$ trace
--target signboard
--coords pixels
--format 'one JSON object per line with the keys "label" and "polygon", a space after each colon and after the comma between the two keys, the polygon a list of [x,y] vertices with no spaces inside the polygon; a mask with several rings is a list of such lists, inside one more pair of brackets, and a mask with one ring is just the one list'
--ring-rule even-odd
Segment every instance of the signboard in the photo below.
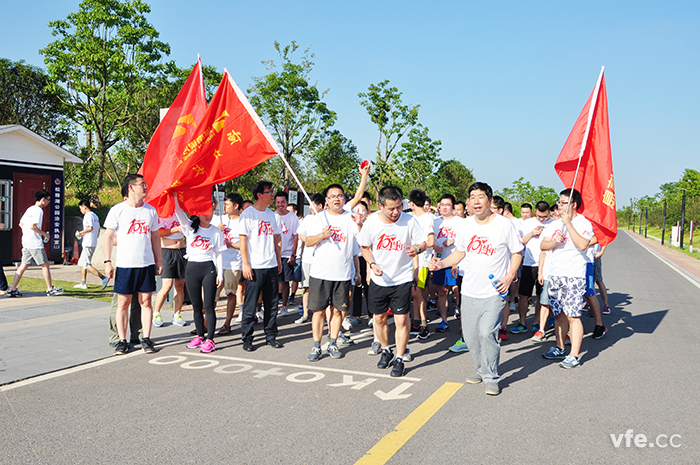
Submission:
{"label": "signboard", "polygon": [[63,179],[59,176],[52,176],[51,189],[50,218],[50,252],[58,251],[62,253],[63,210]]}

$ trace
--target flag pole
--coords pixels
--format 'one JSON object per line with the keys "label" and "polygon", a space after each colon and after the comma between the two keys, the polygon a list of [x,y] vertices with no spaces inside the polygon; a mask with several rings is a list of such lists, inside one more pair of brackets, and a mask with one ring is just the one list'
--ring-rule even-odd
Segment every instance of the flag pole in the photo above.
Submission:
{"label": "flag pole", "polygon": [[278,153],[278,155],[283,161],[286,167],[292,175],[298,186],[299,186],[308,202],[310,207],[314,213],[320,213],[316,209],[311,200],[307,192],[304,188],[293,169],[291,167],[286,158],[282,153]]}
{"label": "flag pole", "polygon": [[[574,178],[571,188],[572,193],[573,192],[577,179],[580,167],[582,156],[585,150],[591,126],[593,115],[597,101],[600,87],[604,71],[604,66],[602,66],[597,83],[596,84],[589,108],[589,111],[587,125],[582,142],[581,146]],[[566,214],[567,212],[568,214],[570,203],[567,206]]]}

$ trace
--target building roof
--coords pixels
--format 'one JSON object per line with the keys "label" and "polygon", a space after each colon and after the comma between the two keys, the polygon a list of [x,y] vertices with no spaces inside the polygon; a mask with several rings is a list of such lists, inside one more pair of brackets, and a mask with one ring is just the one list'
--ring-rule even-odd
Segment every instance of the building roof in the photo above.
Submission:
{"label": "building roof", "polygon": [[0,125],[0,163],[4,161],[27,163],[36,163],[52,165],[63,166],[64,162],[73,163],[83,163],[83,160],[32,131],[20,125]]}

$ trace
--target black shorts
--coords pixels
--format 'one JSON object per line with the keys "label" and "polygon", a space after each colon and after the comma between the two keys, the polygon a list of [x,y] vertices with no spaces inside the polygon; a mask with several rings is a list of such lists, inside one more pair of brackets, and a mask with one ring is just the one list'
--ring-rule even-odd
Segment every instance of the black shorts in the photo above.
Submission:
{"label": "black shorts", "polygon": [[350,299],[351,281],[332,281],[319,279],[311,277],[309,279],[309,290],[308,309],[313,312],[318,311],[324,311],[329,305],[341,311],[348,311],[350,307]]}
{"label": "black shorts", "polygon": [[154,292],[156,288],[155,269],[155,265],[151,265],[143,268],[116,268],[113,291],[114,293],[124,295],[131,295],[135,292],[146,293],[150,293]]}
{"label": "black shorts", "polygon": [[185,272],[187,261],[185,258],[186,252],[186,248],[173,249],[163,248],[161,250],[163,265],[163,271],[161,277],[165,279],[185,279]]}
{"label": "black shorts", "polygon": [[288,262],[289,258],[282,258],[282,271],[279,275],[279,282],[290,282],[294,281],[294,276],[295,266],[289,264]]}
{"label": "black shorts", "polygon": [[542,285],[539,283],[537,278],[538,274],[538,267],[526,266],[522,266],[522,271],[520,279],[519,290],[519,295],[527,296],[528,297],[532,296],[532,291],[534,286],[536,289],[536,295],[541,295],[542,291]]}
{"label": "black shorts", "polygon": [[411,294],[412,282],[405,283],[395,286],[380,286],[371,281],[369,287],[368,304],[373,314],[379,314],[386,313],[389,307],[395,315],[402,315],[407,314],[412,310],[411,299]]}

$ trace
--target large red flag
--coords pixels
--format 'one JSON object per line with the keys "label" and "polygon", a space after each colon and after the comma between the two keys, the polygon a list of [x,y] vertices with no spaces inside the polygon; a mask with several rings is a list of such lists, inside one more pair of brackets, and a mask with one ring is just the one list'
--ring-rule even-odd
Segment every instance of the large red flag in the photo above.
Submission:
{"label": "large red flag", "polygon": [[234,178],[246,172],[279,153],[278,146],[242,92],[235,83],[226,70],[223,79],[205,114],[186,147],[179,153],[174,178],[169,190],[177,193],[180,202],[184,210],[191,214],[211,214],[212,210],[211,196],[197,195],[197,191]]}
{"label": "large red flag", "polygon": [[[148,195],[145,200],[156,208],[160,217],[170,217],[173,213],[174,206],[172,196],[160,194],[172,184],[174,172],[178,162],[178,155],[186,146],[206,111],[206,100],[202,72],[201,60],[198,60],[183,87],[154,133],[148,146],[140,172],[148,185]],[[211,195],[211,189],[201,191],[202,195]]]}
{"label": "large red flag", "polygon": [[601,245],[606,245],[613,241],[617,234],[617,221],[613,172],[608,117],[607,95],[603,71],[602,69],[598,82],[577,120],[555,164],[555,169],[566,188],[573,187],[582,194],[583,209],[578,211],[591,221],[596,237]]}

